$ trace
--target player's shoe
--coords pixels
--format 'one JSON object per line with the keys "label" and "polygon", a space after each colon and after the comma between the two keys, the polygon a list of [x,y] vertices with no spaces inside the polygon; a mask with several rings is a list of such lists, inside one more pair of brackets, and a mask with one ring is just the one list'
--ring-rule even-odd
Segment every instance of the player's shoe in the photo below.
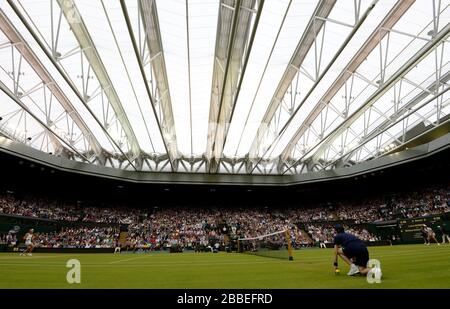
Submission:
{"label": "player's shoe", "polygon": [[32,254],[30,253],[26,254],[29,256],[32,256]]}
{"label": "player's shoe", "polygon": [[359,271],[358,267],[354,264],[352,264],[348,273],[347,274],[348,276],[352,276],[358,273],[359,273]]}

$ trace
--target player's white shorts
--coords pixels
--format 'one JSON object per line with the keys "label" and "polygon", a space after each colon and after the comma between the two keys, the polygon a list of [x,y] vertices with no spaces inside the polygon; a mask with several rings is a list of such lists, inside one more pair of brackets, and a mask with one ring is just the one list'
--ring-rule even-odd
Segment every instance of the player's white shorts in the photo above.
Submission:
{"label": "player's white shorts", "polygon": [[27,241],[26,240],[25,245],[28,246],[32,245],[32,242],[31,241]]}

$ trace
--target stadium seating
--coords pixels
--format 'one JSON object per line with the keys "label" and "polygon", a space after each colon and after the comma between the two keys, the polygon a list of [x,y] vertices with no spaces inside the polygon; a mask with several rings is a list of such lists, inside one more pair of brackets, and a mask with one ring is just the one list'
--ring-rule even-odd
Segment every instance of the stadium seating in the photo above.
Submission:
{"label": "stadium seating", "polygon": [[[321,246],[332,243],[334,222],[343,222],[349,231],[365,241],[370,242],[380,241],[380,237],[368,231],[366,223],[381,222],[394,219],[411,218],[450,212],[449,186],[427,188],[419,192],[409,192],[361,201],[339,202],[330,205],[275,209],[259,208],[204,208],[181,207],[156,209],[152,208],[133,209],[117,205],[109,207],[82,206],[77,203],[58,199],[44,199],[37,197],[21,197],[11,192],[1,194],[0,199],[0,214],[48,220],[59,222],[60,226],[52,231],[46,230],[39,233],[36,242],[38,247],[51,248],[114,248],[120,245],[128,250],[155,250],[179,247],[202,251],[218,243],[222,249],[231,237],[253,237],[289,229],[293,247]],[[8,231],[0,231],[0,242],[6,242]],[[118,237],[123,230],[120,242]]]}

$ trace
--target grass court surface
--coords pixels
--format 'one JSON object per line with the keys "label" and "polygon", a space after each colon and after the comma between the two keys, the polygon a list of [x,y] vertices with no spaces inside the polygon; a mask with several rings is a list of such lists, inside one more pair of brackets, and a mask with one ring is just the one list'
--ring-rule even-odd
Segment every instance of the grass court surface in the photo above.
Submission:
{"label": "grass court surface", "polygon": [[[31,257],[23,257],[16,253],[0,253],[0,288],[218,288],[434,288],[450,288],[450,244],[438,246],[434,244],[430,246],[420,245],[407,245],[376,247],[369,247],[370,257],[380,260],[383,273],[382,283],[370,285],[363,276],[347,277],[348,266],[340,260],[341,275],[335,275],[332,268],[332,249],[302,249],[294,252],[294,261],[282,260],[236,253],[186,253],[176,254],[162,253],[140,254],[35,254]],[[68,284],[66,280],[67,269],[66,262],[70,259],[78,259],[81,264],[81,284]]]}

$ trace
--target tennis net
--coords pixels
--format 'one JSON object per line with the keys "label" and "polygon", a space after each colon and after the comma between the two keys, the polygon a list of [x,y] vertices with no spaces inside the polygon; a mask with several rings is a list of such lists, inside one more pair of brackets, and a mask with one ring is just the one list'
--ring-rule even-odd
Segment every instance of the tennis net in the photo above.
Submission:
{"label": "tennis net", "polygon": [[288,230],[280,231],[255,237],[247,238],[238,238],[238,252],[255,255],[274,258],[293,260],[292,250],[290,238]]}

